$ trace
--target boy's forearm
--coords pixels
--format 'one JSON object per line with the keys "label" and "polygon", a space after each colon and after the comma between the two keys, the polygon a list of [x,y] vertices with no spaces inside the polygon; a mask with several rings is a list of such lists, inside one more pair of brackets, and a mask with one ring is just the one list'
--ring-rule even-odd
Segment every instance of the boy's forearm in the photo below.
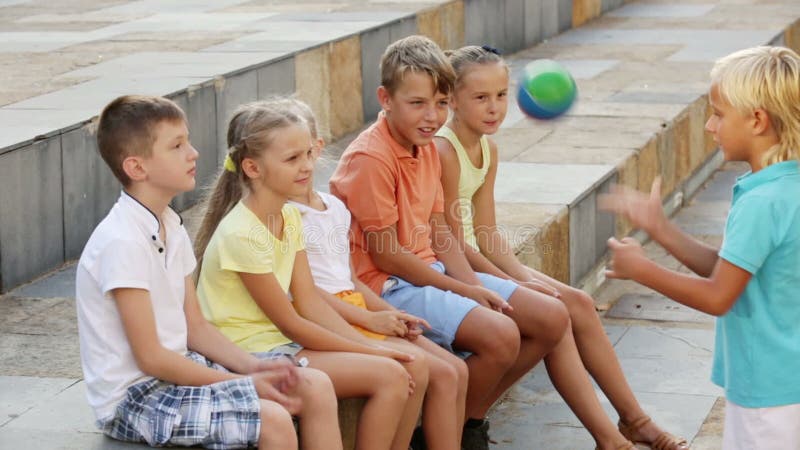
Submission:
{"label": "boy's forearm", "polygon": [[210,360],[219,364],[233,372],[243,374],[252,373],[254,366],[259,362],[256,358],[232,342],[215,327],[211,324],[207,322],[193,325],[189,324],[188,333],[188,348],[205,356]]}
{"label": "boy's forearm", "polygon": [[180,354],[161,347],[142,361],[137,361],[140,369],[149,376],[180,386],[202,386],[242,377],[234,373],[225,372],[200,365]]}
{"label": "boy's forearm", "polygon": [[665,223],[656,230],[652,230],[650,236],[679,261],[699,276],[704,277],[709,277],[714,269],[719,259],[718,250],[704,243],[685,233],[671,222],[665,221]]}
{"label": "boy's forearm", "polygon": [[636,274],[631,279],[658,292],[681,304],[705,313],[717,316],[724,314],[727,310],[725,299],[721,298],[720,289],[717,288],[712,280],[669,270],[649,260],[644,260]]}

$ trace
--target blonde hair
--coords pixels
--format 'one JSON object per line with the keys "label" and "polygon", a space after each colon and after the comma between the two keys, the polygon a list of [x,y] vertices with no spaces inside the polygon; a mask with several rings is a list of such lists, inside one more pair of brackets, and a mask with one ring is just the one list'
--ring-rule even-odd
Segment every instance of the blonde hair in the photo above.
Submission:
{"label": "blonde hair", "polygon": [[232,166],[223,168],[207,200],[206,210],[195,240],[195,254],[200,268],[202,262],[202,258],[210,239],[220,222],[242,197],[243,188],[249,185],[250,181],[241,168],[242,161],[246,158],[254,159],[259,157],[271,144],[276,132],[293,125],[307,126],[305,119],[289,109],[282,100],[249,103],[241,106],[235,111],[229,123],[227,134],[228,155]]}
{"label": "blonde hair", "polygon": [[125,95],[117,98],[110,102],[102,111],[96,130],[96,137],[100,155],[123,186],[127,187],[131,181],[123,169],[123,161],[130,156],[148,157],[152,154],[153,146],[157,138],[156,131],[158,124],[165,121],[172,122],[186,122],[186,118],[184,113],[177,104],[163,97],[134,95]]}
{"label": "blonde hair", "polygon": [[455,76],[454,84],[457,86],[467,72],[468,68],[475,65],[492,64],[497,63],[502,64],[508,71],[508,67],[505,61],[497,50],[490,47],[470,45],[462,47],[458,49],[445,51],[445,54],[448,58],[454,70]]}
{"label": "blonde hair", "polygon": [[437,44],[425,36],[414,35],[399,40],[389,45],[382,56],[380,64],[381,84],[392,95],[404,78],[408,72],[428,74],[432,78],[438,92],[445,94],[450,94],[454,87],[455,75],[447,58]]}
{"label": "blonde hair", "polygon": [[270,101],[277,106],[291,112],[305,120],[312,138],[316,140],[319,136],[319,131],[316,118],[310,106],[305,102],[294,97],[281,97]]}
{"label": "blonde hair", "polygon": [[721,96],[740,113],[747,115],[760,108],[767,112],[770,122],[778,137],[779,143],[765,153],[763,160],[764,166],[800,157],[800,56],[792,50],[782,47],[760,46],[735,52],[718,60],[711,71],[712,83],[718,87]]}

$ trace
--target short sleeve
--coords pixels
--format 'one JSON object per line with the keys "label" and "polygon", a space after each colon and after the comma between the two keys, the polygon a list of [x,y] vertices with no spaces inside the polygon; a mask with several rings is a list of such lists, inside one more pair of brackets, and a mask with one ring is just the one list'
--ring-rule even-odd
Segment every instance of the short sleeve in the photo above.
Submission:
{"label": "short sleeve", "polygon": [[386,163],[363,153],[353,155],[348,164],[347,171],[346,186],[337,186],[340,192],[345,196],[344,200],[347,207],[362,229],[367,230],[383,229],[396,223],[399,217],[395,195],[396,183],[396,176]]}
{"label": "short sleeve", "polygon": [[220,234],[216,236],[219,240],[217,246],[217,250],[219,254],[220,269],[230,271],[256,274],[273,273],[273,267],[275,243],[265,226],[254,226],[242,232]]}
{"label": "short sleeve", "polygon": [[768,197],[752,196],[745,196],[738,200],[731,210],[727,220],[724,239],[719,253],[720,257],[741,268],[753,274],[758,271],[775,247],[774,231],[777,225],[774,205]]}
{"label": "short sleeve", "polygon": [[182,244],[181,259],[184,276],[188,276],[192,274],[196,268],[197,262],[194,253],[192,243],[184,227],[180,227]]}
{"label": "short sleeve", "polygon": [[151,255],[147,253],[154,250],[132,240],[118,240],[110,243],[103,249],[95,263],[99,270],[99,284],[104,295],[115,289],[122,288],[130,288],[150,290],[151,266]]}
{"label": "short sleeve", "polygon": [[303,231],[303,227],[301,214],[298,208],[288,204],[284,206],[285,216],[284,232],[287,233],[293,247],[295,251],[305,250],[305,243]]}
{"label": "short sleeve", "polygon": [[442,172],[441,162],[434,145],[432,153],[433,155],[431,163],[435,169],[435,187],[434,200],[431,212],[434,213],[444,213],[444,207],[443,188],[441,180]]}

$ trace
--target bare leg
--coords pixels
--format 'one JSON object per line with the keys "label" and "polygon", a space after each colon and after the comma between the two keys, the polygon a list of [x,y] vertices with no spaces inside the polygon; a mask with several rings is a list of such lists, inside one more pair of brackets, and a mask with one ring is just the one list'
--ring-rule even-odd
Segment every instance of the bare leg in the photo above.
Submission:
{"label": "bare leg", "polygon": [[339,450],[343,448],[338,421],[337,406],[337,401],[332,383],[328,376],[320,370],[308,368],[300,369],[301,378],[298,384],[297,392],[302,400],[302,409],[299,415],[300,431],[300,442],[303,450]]}
{"label": "bare leg", "polygon": [[403,339],[390,336],[379,344],[394,348],[413,355],[416,359],[412,362],[403,364],[415,383],[414,393],[408,399],[392,445],[392,450],[407,450],[415,427],[419,419],[421,410],[429,384],[429,362],[423,350]]}
{"label": "bare leg", "polygon": [[[575,341],[583,364],[612,404],[623,422],[630,423],[646,414],[641,407],[627,381],[615,351],[604,329],[594,306],[594,301],[588,294],[531,269],[529,269],[533,277],[556,288],[561,294],[561,299],[569,311]],[[651,442],[664,431],[655,422],[651,421],[639,428],[642,440]]]}
{"label": "bare leg", "polygon": [[298,355],[308,357],[310,367],[322,370],[331,378],[337,398],[365,397],[366,402],[359,419],[356,440],[356,450],[389,450],[395,435],[408,399],[408,374],[401,364],[387,358],[362,354],[338,352],[321,352],[304,349]]}
{"label": "bare leg", "polygon": [[484,406],[486,399],[493,391],[505,373],[512,367],[518,356],[520,343],[519,332],[512,319],[484,307],[476,307],[468,313],[457,330],[454,342],[454,347],[472,352],[472,354],[466,361],[469,371],[468,387],[466,401],[466,417],[481,418],[485,416],[486,410]]}
{"label": "bare leg", "polygon": [[507,316],[512,318],[519,328],[521,338],[520,351],[518,356],[512,367],[506,372],[491,394],[485,399],[481,412],[484,416],[489,408],[519,379],[527,373],[550,351],[560,342],[567,328],[569,320],[567,311],[559,301],[551,297],[523,288],[517,288],[509,299],[509,304],[514,308]]}
{"label": "bare leg", "polygon": [[627,441],[622,435],[603,410],[578,353],[570,328],[559,344],[545,357],[545,361],[548,373],[555,387],[571,409],[593,437],[600,449],[613,449]]}
{"label": "bare leg", "polygon": [[261,407],[260,416],[261,425],[258,443],[258,448],[273,450],[296,450],[298,446],[297,438],[291,416],[288,411],[279,404],[271,401],[262,399],[260,402]]}
{"label": "bare leg", "polygon": [[466,363],[456,356],[423,337],[418,337],[413,343],[428,352],[429,378],[428,389],[423,409],[423,428],[425,432],[427,447],[431,450],[460,450],[461,429],[464,419],[464,412],[468,379],[468,371]]}

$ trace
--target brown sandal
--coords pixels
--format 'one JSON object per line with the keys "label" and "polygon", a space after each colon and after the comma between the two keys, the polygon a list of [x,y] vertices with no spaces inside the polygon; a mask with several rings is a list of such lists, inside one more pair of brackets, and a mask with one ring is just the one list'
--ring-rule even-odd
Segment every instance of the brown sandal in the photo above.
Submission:
{"label": "brown sandal", "polygon": [[678,450],[682,448],[689,450],[688,442],[683,438],[677,437],[665,431],[658,435],[656,439],[651,442],[636,440],[633,437],[641,427],[650,422],[651,418],[647,416],[643,416],[628,424],[624,423],[621,419],[618,423],[619,430],[623,436],[636,444],[641,444],[649,446],[653,450]]}

